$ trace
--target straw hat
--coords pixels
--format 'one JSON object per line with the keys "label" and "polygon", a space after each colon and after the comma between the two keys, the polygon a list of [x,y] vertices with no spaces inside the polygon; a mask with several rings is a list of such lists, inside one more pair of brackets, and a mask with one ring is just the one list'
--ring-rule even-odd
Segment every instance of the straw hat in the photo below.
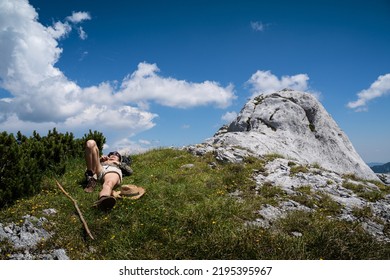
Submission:
{"label": "straw hat", "polygon": [[115,191],[113,192],[113,196],[118,198],[127,197],[127,198],[135,200],[140,198],[140,197],[144,195],[145,191],[145,189],[141,187],[139,187],[135,185],[122,185],[120,191]]}

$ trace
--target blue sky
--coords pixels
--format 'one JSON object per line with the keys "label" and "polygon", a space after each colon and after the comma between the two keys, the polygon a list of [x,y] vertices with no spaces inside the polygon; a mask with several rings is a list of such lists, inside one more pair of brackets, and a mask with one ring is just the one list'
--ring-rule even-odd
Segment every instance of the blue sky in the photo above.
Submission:
{"label": "blue sky", "polygon": [[284,1],[280,0],[266,1],[202,1],[131,1],[69,0],[65,1],[23,0],[0,0],[0,129],[15,133],[19,130],[28,135],[34,130],[44,134],[55,126],[61,131],[73,131],[78,138],[90,129],[102,131],[107,139],[107,150],[116,149],[138,152],[154,147],[177,146],[199,143],[212,136],[219,127],[232,120],[248,99],[254,95],[289,87],[315,94],[350,139],[358,152],[366,162],[390,162],[389,127],[390,103],[390,2],[385,0],[357,1]]}

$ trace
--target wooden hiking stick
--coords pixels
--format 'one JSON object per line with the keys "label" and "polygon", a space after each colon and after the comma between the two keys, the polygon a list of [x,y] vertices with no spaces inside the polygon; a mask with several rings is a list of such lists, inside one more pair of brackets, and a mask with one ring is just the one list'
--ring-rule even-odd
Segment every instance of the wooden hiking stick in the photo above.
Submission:
{"label": "wooden hiking stick", "polygon": [[92,240],[94,240],[94,238],[90,231],[86,222],[79,208],[76,200],[68,194],[57,180],[55,180],[57,185],[64,194],[70,199],[71,199],[76,209],[81,220],[86,231]]}

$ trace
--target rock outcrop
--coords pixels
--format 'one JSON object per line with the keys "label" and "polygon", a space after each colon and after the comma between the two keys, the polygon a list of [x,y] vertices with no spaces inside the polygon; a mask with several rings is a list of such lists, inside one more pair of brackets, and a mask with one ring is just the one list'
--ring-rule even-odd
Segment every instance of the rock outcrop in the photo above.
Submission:
{"label": "rock outcrop", "polygon": [[[44,229],[44,224],[48,222],[47,218],[43,217],[38,218],[34,216],[27,215],[22,217],[23,224],[18,224],[13,222],[8,224],[4,224],[0,223],[0,242],[4,241],[8,242],[10,246],[12,246],[17,253],[8,255],[7,258],[13,260],[68,260],[69,258],[64,249],[56,249],[50,252],[46,251],[41,252],[37,249],[39,242],[44,242],[51,238],[52,234]],[[56,210],[51,208],[43,210],[44,215],[51,215],[56,214]],[[2,250],[0,247],[0,255],[2,254]]]}
{"label": "rock outcrop", "polygon": [[[300,168],[299,162],[281,158],[276,158],[268,162],[262,170],[255,171],[253,175],[253,179],[256,183],[256,190],[259,196],[262,194],[262,190],[268,186],[272,185],[283,191],[288,199],[281,197],[276,205],[262,205],[261,209],[255,211],[261,216],[250,223],[264,228],[268,228],[277,220],[286,216],[289,212],[298,211],[304,211],[308,212],[321,211],[325,209],[330,213],[326,214],[332,219],[337,219],[361,224],[362,228],[380,241],[390,242],[389,233],[387,229],[390,222],[390,195],[382,192],[376,184],[370,182],[357,180],[352,176],[341,176],[333,172],[316,167],[312,167]],[[360,216],[359,213],[364,211],[370,213],[367,217]],[[311,203],[305,203],[306,199]]]}
{"label": "rock outcrop", "polygon": [[[257,96],[248,102],[234,121],[223,127],[213,136],[202,143],[185,148],[194,154],[202,155],[211,151],[219,160],[239,163],[252,156],[262,159],[266,165],[260,170],[254,170],[252,175],[257,195],[262,196],[269,186],[282,192],[271,205],[266,203],[254,211],[260,216],[247,224],[268,228],[276,221],[291,212],[298,211],[312,212],[326,210],[329,218],[358,223],[369,233],[380,241],[390,242],[388,227],[390,220],[390,196],[376,174],[367,166],[355,150],[348,138],[316,98],[310,94],[286,89],[275,93]],[[240,192],[236,191],[230,196],[242,200]],[[301,232],[293,232],[293,236],[300,236]],[[365,217],[362,212],[370,214]]]}
{"label": "rock outcrop", "polygon": [[361,158],[346,135],[339,127],[317,99],[311,94],[288,89],[284,89],[275,93],[260,95],[252,99],[247,103],[233,122],[223,127],[212,137],[201,144],[189,147],[193,152],[202,154],[208,152],[214,152],[219,159],[238,162],[247,156],[263,156],[269,154],[279,154],[287,158],[296,160],[303,164],[316,164],[325,169],[341,174],[353,174],[360,178],[370,180],[379,180],[375,174],[365,163]]}

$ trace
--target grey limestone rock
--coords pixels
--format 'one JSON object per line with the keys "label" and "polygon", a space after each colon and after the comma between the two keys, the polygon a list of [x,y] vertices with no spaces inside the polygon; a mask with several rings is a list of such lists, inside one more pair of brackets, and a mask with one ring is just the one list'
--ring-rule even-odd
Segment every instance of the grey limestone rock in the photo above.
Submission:
{"label": "grey limestone rock", "polygon": [[[44,217],[37,218],[37,217],[29,215],[24,215],[22,224],[19,224],[12,222],[7,225],[0,223],[0,241],[6,240],[10,243],[17,253],[10,255],[8,259],[19,260],[49,259],[58,260],[64,260],[69,259],[64,249],[56,249],[51,252],[36,252],[36,247],[39,242],[44,242],[51,238],[52,234],[44,229],[43,225],[49,221]],[[54,215],[57,211],[54,209],[46,209],[42,212],[48,215]]]}
{"label": "grey limestone rock", "polygon": [[390,174],[384,173],[377,173],[377,175],[382,182],[387,185],[390,185]]}
{"label": "grey limestone rock", "polygon": [[[352,190],[347,188],[346,183],[357,185],[364,186],[366,192],[374,191],[378,191],[378,187],[370,182],[360,181],[355,181],[347,177],[343,177],[336,173],[331,171],[309,166],[306,167],[306,171],[297,173],[291,172],[293,166],[297,166],[300,162],[279,158],[269,161],[262,172],[253,174],[253,179],[256,184],[256,190],[259,192],[264,185],[271,184],[279,188],[292,197],[300,193],[299,189],[303,187],[310,188],[311,196],[326,195],[339,205],[341,210],[340,214],[333,216],[332,218],[354,222],[359,221],[359,217],[355,217],[356,210],[368,208],[372,215],[372,219],[368,220],[360,221],[364,229],[374,236],[383,241],[390,242],[390,238],[384,234],[385,226],[390,223],[390,195],[385,196],[375,201],[368,201],[360,195]],[[264,205],[260,210],[256,211],[262,217],[257,219],[252,224],[263,227],[269,227],[274,221],[285,216],[287,212],[296,211],[315,211],[317,208],[308,208],[290,199],[286,201],[281,200],[278,206]]]}
{"label": "grey limestone rock", "polygon": [[342,174],[353,174],[362,179],[379,180],[373,171],[369,168],[356,151],[347,136],[340,128],[318,100],[312,94],[286,89],[270,94],[260,95],[247,102],[236,119],[227,126],[222,127],[212,138],[207,139],[204,143],[187,148],[197,154],[213,151],[218,159],[236,162],[240,162],[247,155],[261,156],[276,153],[290,159],[294,159],[304,164],[318,164],[325,169]]}

